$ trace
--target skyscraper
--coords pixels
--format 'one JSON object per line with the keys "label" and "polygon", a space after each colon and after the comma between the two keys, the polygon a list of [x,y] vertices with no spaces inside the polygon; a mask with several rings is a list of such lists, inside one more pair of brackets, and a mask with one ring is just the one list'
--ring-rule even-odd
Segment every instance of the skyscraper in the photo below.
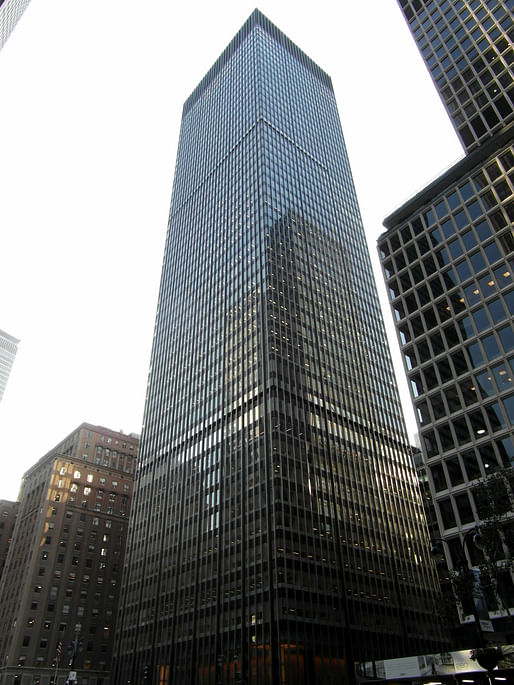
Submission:
{"label": "skyscraper", "polygon": [[18,21],[31,0],[0,0],[0,49],[2,48]]}
{"label": "skyscraper", "polygon": [[[514,483],[509,469],[514,463],[514,326],[514,263],[513,140],[512,15],[507,2],[444,0],[422,3],[417,0],[399,0],[403,12],[466,151],[466,156],[387,218],[384,223],[388,230],[379,239],[380,254],[417,416],[428,480],[450,568],[460,566],[465,535],[488,517],[476,487],[495,473],[503,502],[513,502]],[[490,608],[505,616],[504,627],[509,623],[505,606],[514,606],[514,594],[508,566],[495,564],[499,593],[489,593]],[[495,533],[504,541],[491,556],[497,560],[512,556],[504,543],[511,538],[513,507],[502,504],[501,523]],[[476,565],[485,559],[473,545],[465,545],[469,560]]]}
{"label": "skyscraper", "polygon": [[0,401],[2,399],[17,351],[17,346],[20,341],[2,330],[0,330]]}
{"label": "skyscraper", "polygon": [[259,12],[254,12],[184,105],[182,124],[156,323],[127,564],[125,570],[114,679],[118,683],[147,681],[161,685],[184,683],[325,683],[339,681],[346,661],[405,654],[434,649],[439,636],[433,616],[433,584],[422,506],[408,447],[360,216],[330,78]]}

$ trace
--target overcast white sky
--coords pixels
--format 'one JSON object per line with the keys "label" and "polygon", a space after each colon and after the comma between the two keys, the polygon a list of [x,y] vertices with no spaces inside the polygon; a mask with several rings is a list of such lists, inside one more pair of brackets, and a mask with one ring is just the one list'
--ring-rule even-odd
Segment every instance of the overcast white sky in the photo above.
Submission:
{"label": "overcast white sky", "polygon": [[[140,432],[159,279],[183,102],[255,7],[254,0],[193,0],[179,3],[166,0],[33,0],[0,54],[0,328],[22,340],[0,410],[0,499],[16,499],[23,472],[84,420],[127,432]],[[391,319],[376,255],[376,243],[385,216],[459,157],[462,151],[394,0],[261,0],[258,7],[332,77],[387,322]],[[410,408],[406,417],[411,437],[416,429]],[[402,377],[400,389],[409,406],[407,387]]]}

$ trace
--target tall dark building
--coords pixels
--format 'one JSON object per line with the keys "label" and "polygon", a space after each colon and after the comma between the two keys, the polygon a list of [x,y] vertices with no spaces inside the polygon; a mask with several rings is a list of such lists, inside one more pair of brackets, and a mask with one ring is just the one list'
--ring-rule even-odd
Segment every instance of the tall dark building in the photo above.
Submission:
{"label": "tall dark building", "polygon": [[[449,567],[459,567],[464,545],[471,564],[484,563],[484,556],[472,545],[465,544],[465,533],[486,522],[495,544],[488,554],[497,575],[488,599],[495,615],[508,617],[506,607],[514,605],[514,592],[508,563],[495,563],[512,557],[512,547],[514,487],[514,326],[514,245],[513,150],[512,3],[495,0],[481,1],[442,0],[427,2],[400,0],[400,5],[466,151],[466,156],[387,218],[384,223],[388,230],[379,239],[380,254],[417,416],[427,476]],[[482,504],[483,485],[494,475],[498,491],[495,530],[490,526],[492,509]]]}
{"label": "tall dark building", "polygon": [[254,12],[184,105],[183,117],[160,291],[135,498],[118,631],[114,677],[116,683],[149,681],[161,685],[226,683],[338,683],[351,660],[429,651],[438,644],[439,633],[433,617],[434,580],[428,555],[425,519],[409,450],[358,207],[330,78],[259,12]]}
{"label": "tall dark building", "polygon": [[109,685],[113,641],[138,444],[138,438],[84,422],[24,474],[12,539],[0,583],[0,685],[62,685],[67,679],[72,645],[76,639],[80,646],[73,660],[80,685]]}
{"label": "tall dark building", "polygon": [[12,31],[31,0],[0,0],[0,49],[2,48]]}

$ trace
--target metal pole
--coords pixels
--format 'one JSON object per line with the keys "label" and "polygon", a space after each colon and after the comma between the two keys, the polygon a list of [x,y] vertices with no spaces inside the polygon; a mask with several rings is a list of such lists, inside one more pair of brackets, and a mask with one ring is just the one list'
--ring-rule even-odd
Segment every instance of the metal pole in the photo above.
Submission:
{"label": "metal pole", "polygon": [[[475,529],[470,529],[464,534],[462,541],[458,538],[461,550],[460,573],[467,572],[473,573],[466,556],[465,544],[470,534],[475,534]],[[474,619],[478,637],[479,647],[484,647],[486,644],[480,621],[475,603],[475,598],[471,590],[471,600],[472,612]],[[434,538],[434,542],[439,542],[447,546],[448,550],[450,550],[448,542],[441,538]]]}

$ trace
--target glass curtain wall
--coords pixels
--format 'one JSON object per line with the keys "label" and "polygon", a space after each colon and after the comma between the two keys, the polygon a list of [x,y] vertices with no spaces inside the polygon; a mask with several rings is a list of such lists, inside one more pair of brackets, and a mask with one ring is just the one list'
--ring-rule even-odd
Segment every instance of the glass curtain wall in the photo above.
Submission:
{"label": "glass curtain wall", "polygon": [[434,615],[434,584],[421,501],[410,456],[363,231],[330,78],[256,10],[184,106],[184,110],[158,308],[119,631],[114,682],[139,682],[145,674],[151,683],[339,683],[347,662],[431,651],[440,642]]}

